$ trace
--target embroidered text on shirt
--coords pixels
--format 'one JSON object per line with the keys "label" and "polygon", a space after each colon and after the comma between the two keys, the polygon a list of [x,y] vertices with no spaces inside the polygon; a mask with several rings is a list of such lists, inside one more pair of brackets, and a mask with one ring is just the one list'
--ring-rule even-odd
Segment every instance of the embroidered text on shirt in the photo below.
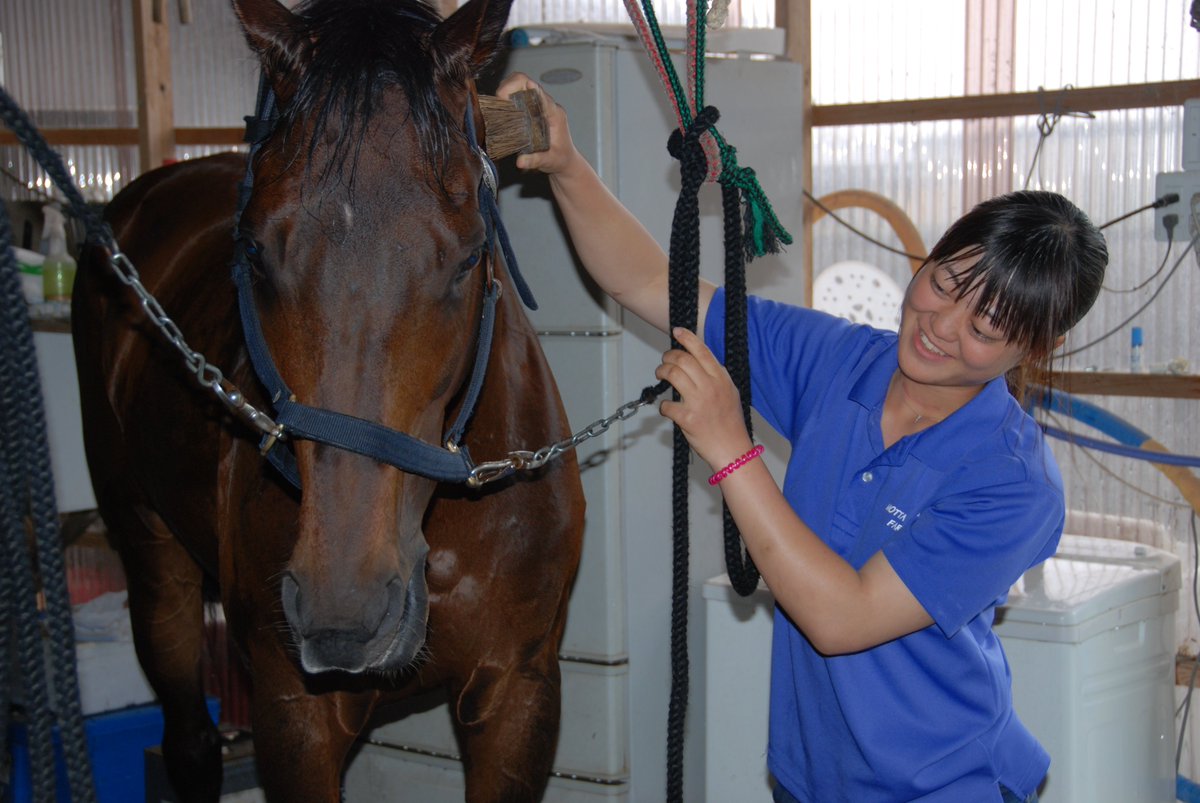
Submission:
{"label": "embroidered text on shirt", "polygon": [[907,516],[905,512],[893,504],[888,504],[885,509],[892,518],[887,522],[887,526],[894,531],[899,531],[903,529]]}

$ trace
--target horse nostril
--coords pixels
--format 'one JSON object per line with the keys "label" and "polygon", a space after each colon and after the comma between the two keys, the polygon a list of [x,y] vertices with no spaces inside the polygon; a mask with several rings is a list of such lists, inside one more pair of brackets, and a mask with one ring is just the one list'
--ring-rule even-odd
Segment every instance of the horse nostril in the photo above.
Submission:
{"label": "horse nostril", "polygon": [[285,617],[289,625],[295,633],[301,634],[305,632],[308,623],[302,620],[300,610],[300,587],[291,572],[285,572],[282,577],[280,588],[281,600]]}
{"label": "horse nostril", "polygon": [[387,607],[381,620],[377,625],[377,632],[382,633],[392,632],[399,624],[402,619],[408,603],[407,599],[409,595],[409,585],[396,576],[387,584]]}

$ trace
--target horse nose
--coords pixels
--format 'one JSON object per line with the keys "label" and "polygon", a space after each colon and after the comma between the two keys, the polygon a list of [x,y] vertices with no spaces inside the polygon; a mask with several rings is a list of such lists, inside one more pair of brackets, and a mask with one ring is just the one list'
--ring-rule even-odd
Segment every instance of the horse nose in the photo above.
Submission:
{"label": "horse nose", "polygon": [[377,660],[381,642],[390,643],[405,617],[408,594],[405,583],[395,575],[378,594],[359,595],[340,606],[343,610],[319,603],[319,595],[305,592],[301,583],[292,572],[285,572],[281,582],[281,595],[285,617],[301,649],[301,662],[307,672],[335,670],[355,672],[364,670]]}

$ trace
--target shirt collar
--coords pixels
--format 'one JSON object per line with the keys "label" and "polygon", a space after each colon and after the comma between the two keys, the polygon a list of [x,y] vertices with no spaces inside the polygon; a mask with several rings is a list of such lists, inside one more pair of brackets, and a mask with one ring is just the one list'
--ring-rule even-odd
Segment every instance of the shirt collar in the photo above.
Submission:
{"label": "shirt collar", "polygon": [[[988,382],[976,397],[944,420],[901,441],[909,441],[909,454],[935,469],[946,470],[956,464],[973,446],[1001,425],[1013,400],[1008,390],[1005,379],[1002,375]],[[892,334],[870,348],[863,363],[864,367],[860,375],[853,381],[848,398],[875,415],[869,417],[878,423],[889,383],[898,366],[898,338]]]}

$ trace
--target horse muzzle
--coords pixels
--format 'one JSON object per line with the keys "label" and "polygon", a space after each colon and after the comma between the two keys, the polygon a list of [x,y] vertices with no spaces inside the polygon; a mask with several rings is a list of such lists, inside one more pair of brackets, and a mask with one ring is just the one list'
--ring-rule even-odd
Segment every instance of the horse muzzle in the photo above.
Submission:
{"label": "horse muzzle", "polygon": [[425,574],[425,560],[422,554],[407,583],[395,575],[372,600],[357,600],[354,617],[337,617],[333,611],[324,610],[307,594],[293,572],[285,572],[281,582],[282,605],[302,669],[311,674],[335,671],[351,673],[397,671],[413,661],[425,643],[429,602]]}

